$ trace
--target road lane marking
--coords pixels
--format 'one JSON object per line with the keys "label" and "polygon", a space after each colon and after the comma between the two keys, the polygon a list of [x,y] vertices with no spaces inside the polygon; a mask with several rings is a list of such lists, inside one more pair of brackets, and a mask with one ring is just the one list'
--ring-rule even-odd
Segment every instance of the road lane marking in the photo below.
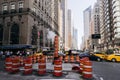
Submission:
{"label": "road lane marking", "polygon": [[104,80],[101,76],[100,79],[100,80]]}

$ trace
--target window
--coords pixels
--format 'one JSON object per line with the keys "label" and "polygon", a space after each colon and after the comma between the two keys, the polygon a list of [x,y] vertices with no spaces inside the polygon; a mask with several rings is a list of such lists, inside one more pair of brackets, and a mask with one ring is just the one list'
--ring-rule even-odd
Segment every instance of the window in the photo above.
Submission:
{"label": "window", "polygon": [[19,32],[20,28],[19,30],[19,25],[15,23],[14,23],[11,28],[10,39],[10,44],[19,44]]}
{"label": "window", "polygon": [[0,24],[0,45],[2,45],[3,35],[3,26],[4,25]]}
{"label": "window", "polygon": [[11,3],[11,9],[15,9],[15,3]]}
{"label": "window", "polygon": [[36,8],[34,6],[33,11],[36,12]]}
{"label": "window", "polygon": [[24,7],[24,3],[23,2],[19,2],[19,5],[18,3],[19,8],[23,8]]}
{"label": "window", "polygon": [[37,3],[37,0],[34,0],[35,3]]}
{"label": "window", "polygon": [[7,4],[3,4],[3,11],[9,10],[8,9],[8,8]]}

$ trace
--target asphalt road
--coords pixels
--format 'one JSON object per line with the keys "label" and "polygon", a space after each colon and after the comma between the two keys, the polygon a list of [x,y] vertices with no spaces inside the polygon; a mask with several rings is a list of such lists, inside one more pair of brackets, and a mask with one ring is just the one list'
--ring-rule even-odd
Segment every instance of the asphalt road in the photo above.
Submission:
{"label": "asphalt road", "polygon": [[97,80],[120,80],[120,63],[106,62],[97,62],[93,61],[93,75],[96,79]]}

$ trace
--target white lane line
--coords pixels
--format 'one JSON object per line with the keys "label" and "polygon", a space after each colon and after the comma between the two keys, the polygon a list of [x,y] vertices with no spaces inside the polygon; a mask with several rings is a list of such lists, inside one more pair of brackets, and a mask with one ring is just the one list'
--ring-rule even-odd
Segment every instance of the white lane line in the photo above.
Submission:
{"label": "white lane line", "polygon": [[100,79],[100,80],[104,80],[101,76]]}

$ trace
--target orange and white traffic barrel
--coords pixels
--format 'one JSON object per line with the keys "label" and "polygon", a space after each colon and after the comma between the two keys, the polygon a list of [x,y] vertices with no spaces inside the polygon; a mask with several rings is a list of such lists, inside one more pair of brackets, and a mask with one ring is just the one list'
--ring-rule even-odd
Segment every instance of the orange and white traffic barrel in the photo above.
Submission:
{"label": "orange and white traffic barrel", "polygon": [[40,55],[37,55],[37,63],[40,59]]}
{"label": "orange and white traffic barrel", "polygon": [[84,62],[81,58],[80,61],[80,73],[84,72],[83,71],[83,68]]}
{"label": "orange and white traffic barrel", "polygon": [[59,58],[61,62],[63,60],[63,56],[61,56]]}
{"label": "orange and white traffic barrel", "polygon": [[88,79],[92,78],[92,62],[90,61],[86,61],[84,62],[83,71],[83,77]]}
{"label": "orange and white traffic barrel", "polygon": [[33,56],[33,63],[36,63],[37,62],[36,58],[37,60],[35,53]]}
{"label": "orange and white traffic barrel", "polygon": [[70,57],[70,62],[72,62],[73,64],[74,60],[74,56],[72,54]]}
{"label": "orange and white traffic barrel", "polygon": [[89,58],[87,57],[83,57],[85,58],[80,59],[80,73],[83,73],[83,68],[85,61],[89,61]]}
{"label": "orange and white traffic barrel", "polygon": [[13,58],[9,57],[5,59],[5,67],[6,71],[11,72],[12,68],[12,59]]}
{"label": "orange and white traffic barrel", "polygon": [[19,72],[19,58],[17,57],[13,57],[12,60],[12,73],[16,73]]}
{"label": "orange and white traffic barrel", "polygon": [[38,62],[38,74],[41,75],[45,75],[46,73],[46,57],[45,56],[41,56],[39,61]]}
{"label": "orange and white traffic barrel", "polygon": [[64,62],[67,63],[69,62],[69,56],[67,54],[64,59]]}
{"label": "orange and white traffic barrel", "polygon": [[76,57],[76,62],[80,62],[80,59],[78,54]]}
{"label": "orange and white traffic barrel", "polygon": [[24,59],[24,64],[25,62],[24,67],[24,73],[25,75],[32,74],[32,59],[31,58],[28,58]]}
{"label": "orange and white traffic barrel", "polygon": [[54,60],[54,70],[53,75],[58,77],[62,76],[62,60],[61,62],[58,58],[58,60]]}
{"label": "orange and white traffic barrel", "polygon": [[20,57],[20,67],[23,67],[24,65],[23,60],[25,59],[22,57]]}
{"label": "orange and white traffic barrel", "polygon": [[87,57],[82,58],[83,61],[89,61],[89,58]]}

